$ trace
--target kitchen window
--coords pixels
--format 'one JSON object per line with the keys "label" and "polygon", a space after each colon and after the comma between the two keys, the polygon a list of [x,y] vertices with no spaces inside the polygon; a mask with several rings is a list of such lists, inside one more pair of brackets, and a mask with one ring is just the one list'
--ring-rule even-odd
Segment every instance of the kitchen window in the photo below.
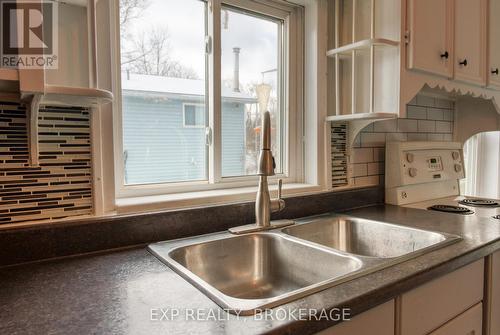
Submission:
{"label": "kitchen window", "polygon": [[276,165],[275,174],[286,182],[302,182],[302,168],[301,141],[302,106],[298,105],[296,95],[302,93],[302,85],[292,80],[303,68],[296,60],[302,52],[301,21],[301,7],[287,4],[281,1],[239,0],[213,1],[189,0],[153,0],[135,1],[119,0],[120,69],[115,77],[119,83],[115,135],[117,154],[115,175],[118,197],[125,197],[251,186],[257,184],[256,167],[260,145],[260,123],[262,113],[267,110],[271,113],[272,135],[272,148]]}

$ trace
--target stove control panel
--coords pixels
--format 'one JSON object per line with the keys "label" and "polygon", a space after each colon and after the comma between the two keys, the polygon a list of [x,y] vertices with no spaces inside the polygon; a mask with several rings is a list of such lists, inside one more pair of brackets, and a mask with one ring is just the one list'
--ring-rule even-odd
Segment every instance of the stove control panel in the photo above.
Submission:
{"label": "stove control panel", "polygon": [[462,146],[459,142],[387,142],[386,147],[385,177],[386,187],[386,202],[391,204],[402,205],[433,199],[459,195],[459,180],[465,177]]}
{"label": "stove control panel", "polygon": [[401,172],[401,185],[432,182],[441,180],[460,179],[464,177],[462,165],[463,163],[461,158],[454,159],[453,151],[445,149],[436,149],[432,150],[413,150],[404,152],[405,156],[411,155],[413,158],[412,162],[405,160],[400,161],[399,166]]}
{"label": "stove control panel", "polygon": [[462,148],[460,143],[450,142],[388,142],[386,150],[386,187],[394,187],[407,185],[420,184],[450,180],[457,180],[465,178]]}
{"label": "stove control panel", "polygon": [[427,159],[428,171],[439,171],[443,170],[442,160],[440,156],[434,156],[436,157],[431,157]]}

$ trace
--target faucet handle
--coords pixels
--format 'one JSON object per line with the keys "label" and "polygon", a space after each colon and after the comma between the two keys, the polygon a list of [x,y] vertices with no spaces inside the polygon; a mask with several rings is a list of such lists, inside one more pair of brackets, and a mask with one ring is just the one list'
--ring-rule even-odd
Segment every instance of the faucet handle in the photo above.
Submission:
{"label": "faucet handle", "polygon": [[281,199],[282,197],[282,179],[279,179],[278,182],[278,199]]}
{"label": "faucet handle", "polygon": [[282,179],[279,179],[278,181],[278,185],[277,198],[275,199],[271,199],[270,204],[271,202],[271,213],[282,211],[285,207],[286,206],[285,202],[286,201],[282,199]]}

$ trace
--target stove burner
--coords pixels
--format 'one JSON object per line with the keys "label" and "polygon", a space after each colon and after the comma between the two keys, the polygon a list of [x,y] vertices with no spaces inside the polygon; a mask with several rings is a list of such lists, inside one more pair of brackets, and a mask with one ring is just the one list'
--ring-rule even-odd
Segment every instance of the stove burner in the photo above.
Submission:
{"label": "stove burner", "polygon": [[475,213],[473,211],[465,207],[460,206],[442,205],[437,204],[439,205],[434,205],[428,208],[430,210],[434,210],[444,212],[459,214],[466,215]]}
{"label": "stove burner", "polygon": [[498,220],[500,220],[500,215],[496,215],[496,216],[491,217]]}
{"label": "stove burner", "polygon": [[459,201],[460,204],[465,205],[481,207],[495,207],[500,206],[500,204],[497,202],[493,200],[483,199],[464,199]]}

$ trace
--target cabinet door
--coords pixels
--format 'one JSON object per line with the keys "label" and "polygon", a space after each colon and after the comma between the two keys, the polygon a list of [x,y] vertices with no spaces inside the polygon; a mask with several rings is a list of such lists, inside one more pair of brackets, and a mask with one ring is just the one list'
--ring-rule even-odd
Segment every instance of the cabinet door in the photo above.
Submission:
{"label": "cabinet door", "polygon": [[493,255],[490,256],[488,267],[488,279],[487,277],[488,284],[487,297],[486,301],[485,308],[487,312],[486,323],[486,331],[485,335],[493,335],[500,334],[500,251],[496,251]]}
{"label": "cabinet door", "polygon": [[324,330],[315,335],[359,335],[363,334],[378,335],[394,335],[394,327],[395,319],[394,315],[395,309],[394,300],[392,300],[379,306],[378,306],[356,316],[349,321],[345,321],[337,325]]}
{"label": "cabinet door", "polygon": [[428,335],[482,335],[482,304],[480,303],[461,314],[436,330]]}
{"label": "cabinet door", "polygon": [[500,88],[500,20],[500,0],[490,0],[489,9],[490,20],[489,21],[490,28],[489,33],[489,51],[490,49],[489,60],[488,74],[489,76],[489,85],[493,87]]}
{"label": "cabinet door", "polygon": [[454,55],[455,67],[455,79],[458,80],[481,85],[486,85],[486,67],[487,13],[487,0],[455,0],[455,50]]}
{"label": "cabinet door", "polygon": [[451,78],[453,75],[453,0],[408,0],[408,25],[407,29],[409,33],[408,58],[408,67],[411,69],[424,71]]}
{"label": "cabinet door", "polygon": [[458,315],[480,302],[483,298],[484,268],[484,259],[475,262],[425,284],[402,295],[401,298],[401,312],[400,323],[402,335],[424,335],[441,326]]}

